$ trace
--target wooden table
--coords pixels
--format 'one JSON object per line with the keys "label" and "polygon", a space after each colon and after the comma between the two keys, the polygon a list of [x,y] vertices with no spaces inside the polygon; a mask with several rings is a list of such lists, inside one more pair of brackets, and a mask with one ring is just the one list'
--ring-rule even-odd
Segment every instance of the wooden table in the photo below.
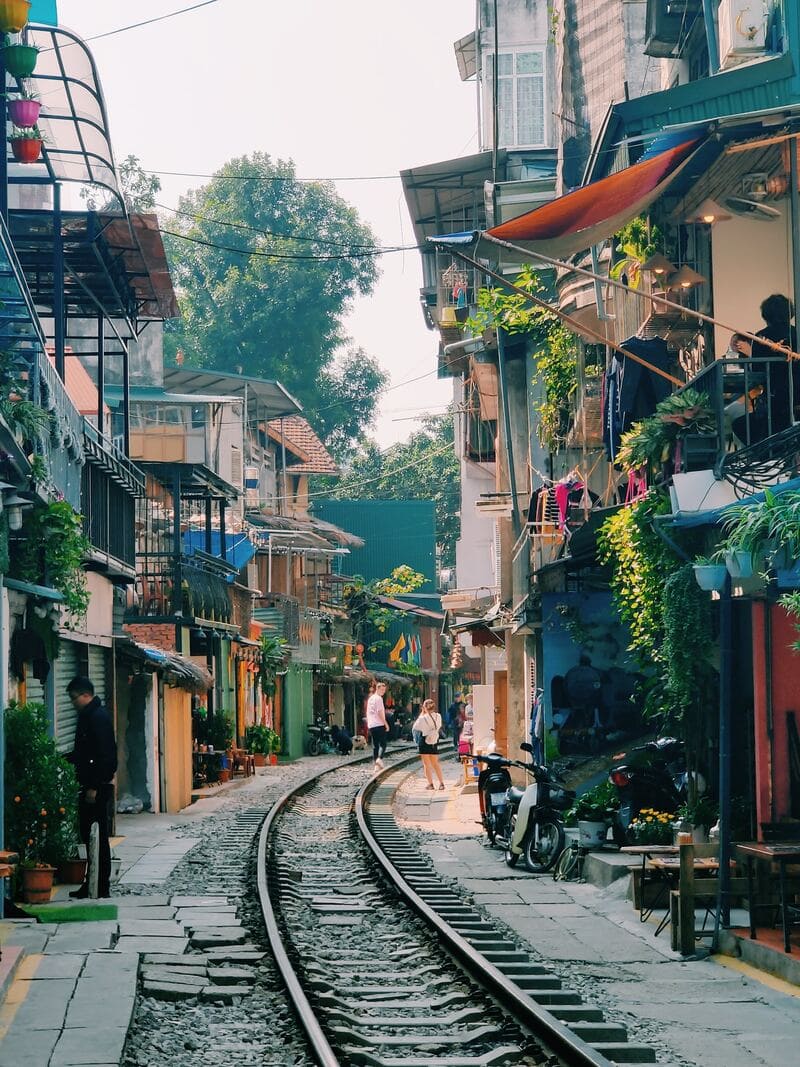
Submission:
{"label": "wooden table", "polygon": [[786,866],[790,863],[800,864],[800,843],[780,842],[769,844],[759,842],[735,843],[735,851],[747,859],[748,881],[748,899],[750,919],[750,938],[756,940],[755,911],[758,905],[753,899],[756,895],[754,890],[755,882],[754,872],[756,862],[778,863],[779,871],[780,902],[784,944],[784,952],[791,953],[789,933],[789,912],[786,881]]}

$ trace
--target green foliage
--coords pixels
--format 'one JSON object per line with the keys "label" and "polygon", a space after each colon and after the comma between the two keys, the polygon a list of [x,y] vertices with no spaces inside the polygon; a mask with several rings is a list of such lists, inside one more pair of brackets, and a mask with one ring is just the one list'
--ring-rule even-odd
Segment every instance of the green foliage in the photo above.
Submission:
{"label": "green foliage", "polygon": [[[414,571],[407,565],[401,565],[393,570],[389,577],[368,582],[360,575],[355,575],[343,587],[343,599],[346,610],[352,623],[356,640],[365,643],[367,633],[371,629],[383,634],[387,631],[391,623],[398,615],[397,610],[381,605],[379,598],[383,596],[397,596],[413,592],[426,582],[424,575]],[[378,647],[373,643],[371,651]]]}
{"label": "green foliage", "polygon": [[798,636],[791,646],[792,650],[800,653],[800,591],[797,590],[784,594],[779,598],[778,603],[792,616],[797,620],[795,623],[795,630]]}
{"label": "green foliage", "polygon": [[352,454],[354,448],[366,440],[365,430],[374,424],[377,410],[377,402],[387,385],[389,377],[381,368],[377,360],[370,356],[362,348],[351,348],[332,365],[321,371],[318,379],[315,399],[308,402],[303,414],[313,425],[335,459],[342,461]]}
{"label": "green foliage", "polygon": [[16,576],[30,582],[50,585],[64,596],[63,608],[74,620],[82,618],[88,609],[89,599],[86,577],[82,564],[90,545],[83,533],[81,518],[66,501],[55,501],[46,505],[37,505],[26,513],[23,520],[23,537],[14,540],[12,552],[12,567]]}
{"label": "green foliage", "polygon": [[632,821],[628,829],[628,837],[634,844],[667,845],[672,844],[674,833],[673,822],[675,818],[674,813],[656,811],[655,809],[642,809],[636,819]]}
{"label": "green foliage", "polygon": [[287,642],[281,637],[275,637],[262,632],[259,642],[259,657],[257,680],[263,694],[271,697],[275,693],[278,676],[286,671],[287,657]]}
{"label": "green foliage", "polygon": [[274,730],[262,725],[258,724],[247,727],[245,734],[245,745],[249,752],[266,755],[279,753],[281,748],[281,739],[279,734]]}
{"label": "green foliage", "polygon": [[537,405],[535,412],[538,416],[538,434],[540,442],[551,451],[556,452],[563,442],[569,428],[572,400],[577,388],[577,345],[575,336],[560,323],[550,326],[545,343],[536,356],[536,366],[544,386],[544,399]]}
{"label": "green foliage", "polygon": [[654,665],[663,665],[664,632],[661,595],[665,579],[681,565],[675,554],[665,544],[654,530],[652,521],[655,516],[670,513],[668,496],[661,492],[651,492],[642,500],[611,515],[599,530],[598,542],[601,560],[613,567],[611,590],[622,620],[629,628],[631,635],[631,650],[635,652],[642,668],[648,671]]}
{"label": "green foliage", "polygon": [[662,649],[664,670],[663,676],[674,716],[680,717],[693,710],[695,719],[703,714],[706,707],[714,702],[715,674],[705,657],[713,642],[711,598],[698,587],[691,564],[686,564],[668,576],[664,582],[661,601],[664,636]]}
{"label": "green foliage", "polygon": [[614,813],[619,807],[619,796],[613,785],[605,780],[577,797],[574,804],[565,815],[565,820],[568,825],[575,825],[578,821],[599,822],[610,821],[613,817]]}
{"label": "green foliage", "polygon": [[621,253],[623,257],[610,269],[610,277],[618,281],[625,275],[629,286],[635,289],[639,287],[641,280],[641,265],[656,252],[661,240],[660,232],[656,226],[651,225],[649,219],[640,215],[627,223],[616,235],[616,252]]}
{"label": "green foliage", "polygon": [[55,866],[75,854],[77,843],[77,806],[78,786],[73,769],[58,753],[54,739],[49,734],[46,714],[43,704],[12,704],[5,710],[5,838],[7,846],[18,851],[24,865],[49,864]]}
{"label": "green foliage", "polygon": [[[158,176],[143,169],[137,156],[130,154],[118,164],[117,171],[120,181],[120,187],[127,209],[131,212],[144,212],[153,211],[156,206],[156,196],[161,190],[161,182]],[[107,190],[98,186],[83,186],[80,191],[81,198],[85,200],[88,209],[101,211],[118,210],[119,206],[115,197],[110,197]]]}
{"label": "green foliage", "polygon": [[453,444],[454,434],[452,418],[423,419],[423,428],[415,432],[404,442],[397,443],[383,453],[372,440],[364,444],[338,480],[320,480],[319,485],[328,486],[331,496],[352,499],[425,499],[434,501],[436,516],[436,535],[443,567],[455,566],[455,548],[460,532],[460,467]]}
{"label": "green foliage", "polygon": [[[548,309],[534,305],[521,294],[496,288],[483,288],[478,293],[476,314],[465,323],[473,334],[479,334],[490,328],[501,328],[510,335],[523,334],[530,338],[536,349],[536,368],[543,385],[543,399],[535,408],[539,439],[550,451],[557,451],[568,428],[572,398],[577,388],[577,345],[574,335],[564,327],[556,314]],[[526,264],[514,282],[516,286],[542,299],[547,291],[538,273]]]}
{"label": "green foliage", "polygon": [[[188,365],[229,370],[240,367],[244,374],[280,381],[313,415],[326,417],[314,422],[335,448],[357,436],[353,426],[361,420],[368,425],[374,406],[374,392],[380,371],[374,365],[354,393],[356,356],[344,359],[345,381],[333,365],[337,354],[348,342],[342,322],[355,296],[371,294],[379,274],[375,256],[364,253],[376,248],[376,237],[330,183],[296,181],[294,163],[257,152],[228,161],[206,185],[181,197],[178,214],[165,227],[165,244],[180,304],[181,318],[165,327],[165,350],[168,361],[181,349]],[[332,407],[327,392],[333,382],[336,388]]]}
{"label": "green foliage", "polygon": [[719,812],[718,806],[707,793],[692,800],[685,801],[678,809],[677,816],[679,820],[695,827],[702,827],[707,830],[716,822]]}
{"label": "green foliage", "polygon": [[234,737],[233,714],[221,709],[213,714],[207,721],[207,744],[212,745],[216,752],[225,752],[231,745]]}
{"label": "green foliage", "polygon": [[31,401],[24,399],[11,399],[3,396],[0,400],[0,412],[12,431],[19,434],[26,445],[33,447],[48,433],[50,417],[48,412]]}
{"label": "green foliage", "polygon": [[800,492],[793,491],[777,494],[766,488],[763,502],[734,504],[726,510],[722,528],[726,535],[720,551],[749,553],[754,563],[770,549],[774,552],[782,549],[791,560],[797,559],[800,554]]}
{"label": "green foliage", "polygon": [[688,387],[681,392],[670,395],[658,404],[654,415],[634,423],[630,430],[622,436],[617,462],[626,470],[647,469],[651,474],[656,473],[671,456],[679,439],[689,434],[716,434],[716,423],[708,396]]}

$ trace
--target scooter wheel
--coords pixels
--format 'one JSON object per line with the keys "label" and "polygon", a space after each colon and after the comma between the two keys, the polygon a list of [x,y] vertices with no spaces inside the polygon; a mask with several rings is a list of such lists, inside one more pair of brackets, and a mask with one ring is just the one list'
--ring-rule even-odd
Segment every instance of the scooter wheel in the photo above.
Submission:
{"label": "scooter wheel", "polygon": [[558,860],[564,848],[565,838],[563,825],[555,819],[545,818],[538,821],[527,836],[523,848],[523,852],[527,869],[533,873],[544,873],[551,870]]}
{"label": "scooter wheel", "polygon": [[507,849],[506,849],[504,853],[504,858],[507,866],[511,868],[516,867],[519,859],[519,854],[514,853]]}
{"label": "scooter wheel", "polygon": [[311,737],[308,742],[307,749],[309,756],[318,756],[321,752],[321,747],[319,739],[315,737]]}

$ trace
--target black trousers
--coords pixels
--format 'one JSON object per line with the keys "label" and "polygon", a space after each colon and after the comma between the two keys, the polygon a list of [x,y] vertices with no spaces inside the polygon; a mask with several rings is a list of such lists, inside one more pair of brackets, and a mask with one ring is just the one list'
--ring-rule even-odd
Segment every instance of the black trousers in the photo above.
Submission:
{"label": "black trousers", "polygon": [[372,727],[369,731],[373,746],[373,755],[375,760],[382,758],[386,750],[388,738],[388,732],[385,726]]}
{"label": "black trousers", "polygon": [[[113,785],[107,784],[98,788],[96,800],[92,803],[86,800],[85,788],[81,788],[78,804],[79,831],[81,839],[87,849],[87,855],[91,863],[90,840],[92,822],[97,822],[99,829],[99,851],[98,892],[101,897],[110,895],[111,860],[109,838],[110,816],[110,806],[113,796]],[[87,867],[87,885],[89,880],[89,873]]]}

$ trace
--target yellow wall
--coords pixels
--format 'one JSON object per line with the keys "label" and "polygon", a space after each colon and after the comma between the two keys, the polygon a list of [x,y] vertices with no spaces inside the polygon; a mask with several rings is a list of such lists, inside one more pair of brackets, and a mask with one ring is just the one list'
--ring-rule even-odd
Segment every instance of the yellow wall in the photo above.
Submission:
{"label": "yellow wall", "polygon": [[179,811],[191,804],[192,771],[191,697],[189,693],[181,689],[164,686],[164,722],[165,726],[164,749],[164,756],[166,763],[166,812],[173,813]]}

